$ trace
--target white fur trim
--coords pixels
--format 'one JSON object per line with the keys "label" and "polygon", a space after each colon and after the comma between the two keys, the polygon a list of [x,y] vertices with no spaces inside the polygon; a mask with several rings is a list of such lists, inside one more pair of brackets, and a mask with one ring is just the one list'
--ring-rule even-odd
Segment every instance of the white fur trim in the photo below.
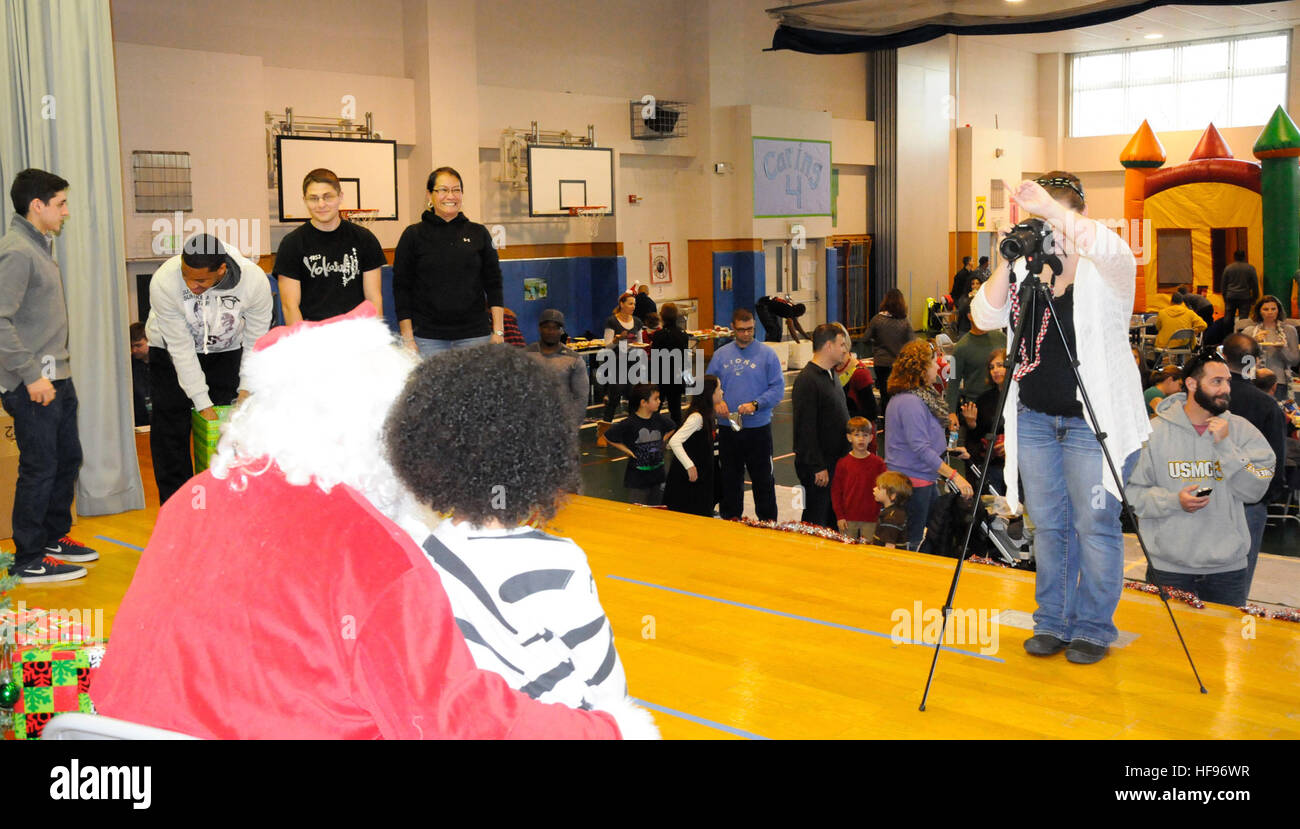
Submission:
{"label": "white fur trim", "polygon": [[626,697],[616,702],[604,703],[599,709],[613,716],[619,729],[621,738],[625,740],[659,740],[661,737],[650,712],[632,703],[630,699]]}
{"label": "white fur trim", "polygon": [[395,345],[392,334],[381,320],[353,319],[298,331],[245,358],[240,380],[253,394],[231,414],[212,464],[213,476],[221,478],[254,472],[238,467],[261,458],[274,458],[291,484],[315,484],[325,491],[342,482],[358,490],[385,514],[394,515],[409,497],[386,462],[382,436],[383,421],[419,359]]}

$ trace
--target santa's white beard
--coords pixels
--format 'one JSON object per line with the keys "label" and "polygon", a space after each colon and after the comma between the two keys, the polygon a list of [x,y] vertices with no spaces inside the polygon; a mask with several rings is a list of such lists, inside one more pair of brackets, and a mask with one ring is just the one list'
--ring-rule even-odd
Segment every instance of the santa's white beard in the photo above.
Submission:
{"label": "santa's white beard", "polygon": [[338,322],[297,332],[263,350],[244,355],[241,379],[252,395],[236,409],[223,432],[211,469],[215,478],[231,478],[234,486],[242,476],[261,474],[273,459],[292,485],[314,484],[326,492],[341,482],[359,491],[377,508],[392,518],[409,508],[411,497],[387,464],[382,432],[385,419],[419,358],[396,345],[385,323],[371,318]]}

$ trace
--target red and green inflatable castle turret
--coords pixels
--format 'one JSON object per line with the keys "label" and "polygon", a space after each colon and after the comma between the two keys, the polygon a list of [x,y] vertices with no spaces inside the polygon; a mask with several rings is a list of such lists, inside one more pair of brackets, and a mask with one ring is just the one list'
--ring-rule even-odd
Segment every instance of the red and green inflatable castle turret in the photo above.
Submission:
{"label": "red and green inflatable castle turret", "polygon": [[1293,277],[1300,265],[1300,161],[1300,130],[1280,105],[1259,136],[1252,150],[1261,163],[1261,191],[1264,225],[1264,271],[1262,275],[1264,293],[1279,297],[1287,309],[1292,307]]}

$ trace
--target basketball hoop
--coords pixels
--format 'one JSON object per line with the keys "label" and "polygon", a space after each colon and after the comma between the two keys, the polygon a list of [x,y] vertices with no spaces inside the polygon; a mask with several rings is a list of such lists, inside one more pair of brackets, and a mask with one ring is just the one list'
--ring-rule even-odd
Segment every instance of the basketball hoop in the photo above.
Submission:
{"label": "basketball hoop", "polygon": [[374,223],[378,219],[379,211],[376,209],[341,209],[340,214],[344,219],[363,226],[368,226]]}
{"label": "basketball hoop", "polygon": [[595,240],[599,233],[600,222],[607,208],[603,206],[572,206],[567,208],[570,216],[580,218],[590,239]]}

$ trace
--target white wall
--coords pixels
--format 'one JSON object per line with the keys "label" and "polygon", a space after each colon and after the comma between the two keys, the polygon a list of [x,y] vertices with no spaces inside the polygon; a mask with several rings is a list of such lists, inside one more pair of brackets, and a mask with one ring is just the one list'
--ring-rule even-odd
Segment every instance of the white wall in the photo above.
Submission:
{"label": "white wall", "polygon": [[114,42],[149,45],[260,57],[266,65],[398,77],[404,76],[402,0],[224,0],[219,4],[206,0],[113,0],[111,4]]}
{"label": "white wall", "polygon": [[1038,63],[1036,54],[994,47],[957,36],[957,70],[958,104],[956,114],[958,128],[967,125],[978,128],[1012,130],[1028,135],[1039,135]]}
{"label": "white wall", "polygon": [[690,14],[691,0],[514,0],[478,0],[474,4],[477,17],[477,57],[478,83],[483,86],[524,88],[585,95],[638,99],[646,93],[666,98],[687,98],[694,91],[688,81],[687,67],[701,56],[688,52],[681,22]]}
{"label": "white wall", "polygon": [[[152,258],[153,223],[160,218],[171,219],[170,214],[137,214],[134,209],[134,180],[131,167],[133,150],[190,152],[192,170],[193,211],[184,215],[186,219],[238,220],[248,223],[257,222],[256,254],[268,253],[270,237],[263,107],[264,83],[260,58],[120,43],[116,45],[116,69],[124,190],[124,213],[128,258]],[[173,233],[189,236],[179,227]]]}

